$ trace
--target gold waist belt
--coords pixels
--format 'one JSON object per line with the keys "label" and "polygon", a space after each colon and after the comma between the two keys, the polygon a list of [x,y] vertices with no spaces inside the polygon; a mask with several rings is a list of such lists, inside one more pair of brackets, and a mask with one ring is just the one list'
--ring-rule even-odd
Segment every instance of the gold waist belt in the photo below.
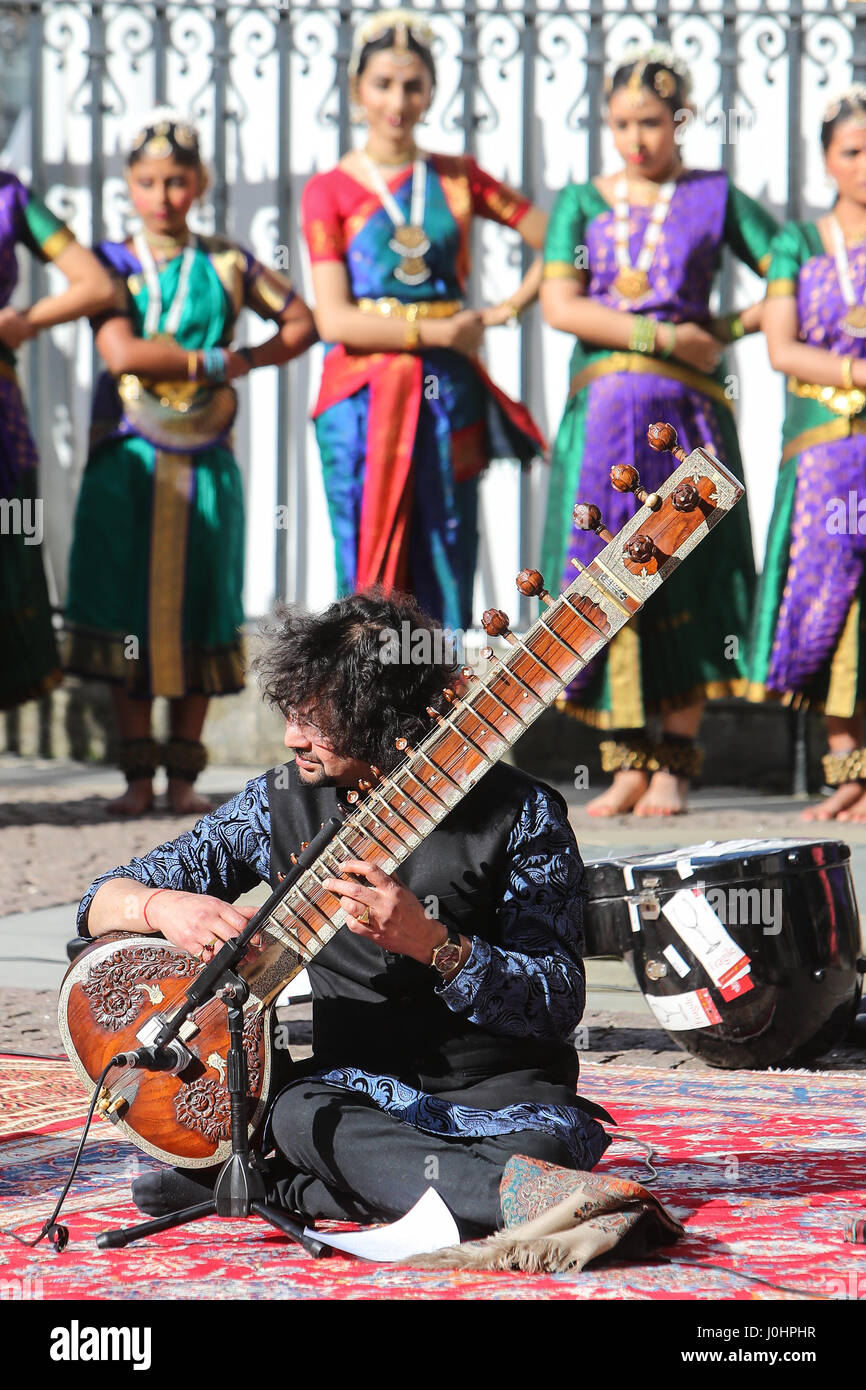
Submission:
{"label": "gold waist belt", "polygon": [[444,318],[453,316],[463,309],[462,301],[426,301],[407,303],[393,297],[374,298],[363,298],[357,301],[357,307],[366,313],[374,313],[386,318],[394,317],[409,320]]}
{"label": "gold waist belt", "polygon": [[789,392],[803,398],[814,399],[838,415],[850,418],[860,413],[866,405],[866,392],[858,388],[848,388],[825,386],[802,382],[795,377],[789,377],[787,387]]}

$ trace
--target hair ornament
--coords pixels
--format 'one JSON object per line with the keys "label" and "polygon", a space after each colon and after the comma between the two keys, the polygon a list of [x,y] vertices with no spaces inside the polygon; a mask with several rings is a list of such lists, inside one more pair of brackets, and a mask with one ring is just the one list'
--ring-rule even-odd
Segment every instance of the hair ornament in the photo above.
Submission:
{"label": "hair ornament", "polygon": [[159,159],[169,158],[179,150],[197,154],[199,147],[198,133],[194,125],[187,119],[169,108],[159,107],[144,118],[144,124],[137,123],[137,128],[128,142],[129,154]]}
{"label": "hair ornament", "polygon": [[822,124],[826,125],[837,119],[845,105],[851,108],[852,114],[856,112],[866,117],[866,84],[854,84],[836,97],[828,104],[822,116]]}
{"label": "hair ornament", "polygon": [[394,49],[400,61],[408,61],[410,56],[409,41],[410,36],[419,46],[432,51],[435,35],[425,16],[407,7],[379,10],[358,26],[355,32],[349,64],[349,76],[357,76],[363,50],[369,43],[374,42],[390,31],[394,30]]}
{"label": "hair ornament", "polygon": [[635,65],[625,87],[634,100],[642,87],[644,73],[648,65],[654,65],[662,69],[654,77],[652,87],[662,100],[670,100],[675,94],[678,80],[685,100],[689,99],[692,87],[691,76],[688,68],[669,45],[657,43],[644,48],[634,44],[626,50],[617,66]]}

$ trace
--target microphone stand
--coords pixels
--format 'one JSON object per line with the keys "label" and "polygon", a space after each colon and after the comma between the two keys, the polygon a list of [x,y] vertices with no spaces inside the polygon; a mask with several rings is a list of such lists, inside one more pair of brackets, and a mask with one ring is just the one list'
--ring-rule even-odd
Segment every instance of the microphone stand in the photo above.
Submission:
{"label": "microphone stand", "polygon": [[226,1006],[229,1042],[226,1058],[226,1077],[230,1100],[231,1138],[232,1153],[220,1169],[211,1200],[128,1227],[99,1233],[95,1242],[100,1249],[120,1249],[135,1241],[201,1219],[259,1216],[317,1258],[332,1253],[326,1242],[305,1233],[304,1222],[268,1200],[263,1176],[248,1148],[248,1067],[243,1041],[243,1013],[250,987],[232,968],[245,955],[247,947],[272,910],[343,824],[333,816],[309,845],[275,891],[239,936],[230,940],[190,984],[183,1002],[154,1038],[154,1054],[168,1045],[177,1035],[185,1019],[211,997],[218,997]]}

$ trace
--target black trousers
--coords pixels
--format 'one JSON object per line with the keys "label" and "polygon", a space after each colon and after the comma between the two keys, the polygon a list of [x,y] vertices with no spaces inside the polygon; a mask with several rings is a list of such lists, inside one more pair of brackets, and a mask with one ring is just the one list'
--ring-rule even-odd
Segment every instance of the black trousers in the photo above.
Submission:
{"label": "black trousers", "polygon": [[323,1218],[367,1222],[395,1219],[405,1214],[430,1185],[435,1188],[453,1213],[463,1239],[490,1233],[500,1227],[499,1185],[507,1159],[518,1152],[567,1167],[575,1166],[566,1144],[552,1134],[527,1130],[488,1138],[456,1139],[427,1134],[383,1112],[367,1097],[313,1080],[294,1081],[277,1098],[271,1116],[271,1129],[277,1145],[287,1162],[287,1176],[278,1176],[277,1188],[282,1202],[308,1219]]}

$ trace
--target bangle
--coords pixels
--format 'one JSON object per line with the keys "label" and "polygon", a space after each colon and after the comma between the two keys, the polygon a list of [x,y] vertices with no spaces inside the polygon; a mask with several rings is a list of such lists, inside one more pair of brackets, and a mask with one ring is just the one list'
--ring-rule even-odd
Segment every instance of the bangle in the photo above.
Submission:
{"label": "bangle", "polygon": [[414,351],[418,348],[420,337],[420,325],[418,321],[419,311],[419,304],[413,303],[408,306],[406,312],[406,328],[404,342],[404,351]]}
{"label": "bangle", "polygon": [[158,894],[169,890],[161,887],[150,894],[144,905],[143,912],[142,914],[145,924],[155,930],[153,924],[149,923],[146,915],[148,906],[150,903]]}
{"label": "bangle", "polygon": [[842,387],[847,390],[852,390],[854,385],[853,378],[853,360],[851,356],[846,356],[841,359],[841,365]]}
{"label": "bangle", "polygon": [[657,326],[656,321],[644,316],[634,315],[629,340],[629,350],[647,354],[654,352]]}
{"label": "bangle", "polygon": [[199,367],[199,356],[197,351],[188,351],[187,356],[187,377],[189,381],[195,381],[198,379]]}
{"label": "bangle", "polygon": [[206,380],[219,383],[226,379],[227,359],[227,354],[223,348],[205,348],[202,353],[204,373]]}
{"label": "bangle", "polygon": [[516,328],[519,324],[521,311],[518,306],[509,300],[504,302],[504,307],[507,306],[509,310],[509,315],[507,321],[508,326]]}
{"label": "bangle", "polygon": [[742,317],[739,313],[735,312],[726,316],[726,321],[731,342],[735,342],[745,336],[745,328]]}
{"label": "bangle", "polygon": [[672,322],[665,322],[664,326],[670,330],[670,342],[666,349],[658,340],[658,349],[659,353],[663,358],[668,359],[672,356],[676,343],[676,324]]}
{"label": "bangle", "polygon": [[253,356],[254,348],[250,346],[244,346],[236,350],[238,356],[243,358],[247,363],[251,370],[255,368],[255,364],[253,360]]}

